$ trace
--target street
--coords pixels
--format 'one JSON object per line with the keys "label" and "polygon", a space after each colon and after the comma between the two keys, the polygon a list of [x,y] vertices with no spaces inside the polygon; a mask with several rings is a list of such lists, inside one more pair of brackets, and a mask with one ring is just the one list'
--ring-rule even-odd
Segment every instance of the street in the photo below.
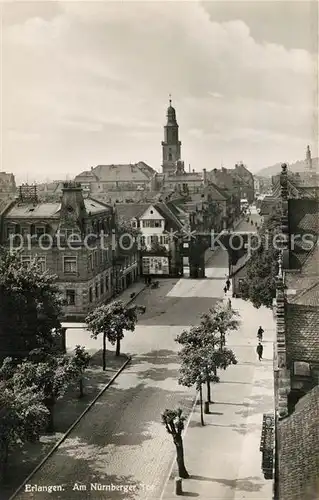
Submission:
{"label": "street", "polygon": [[[26,488],[56,485],[63,490],[50,493],[46,491],[25,491],[20,493],[16,499],[46,499],[50,498],[65,499],[159,499],[170,472],[174,454],[174,445],[161,422],[161,413],[167,408],[182,407],[186,415],[190,414],[194,403],[195,390],[181,387],[177,384],[178,372],[177,345],[174,339],[182,330],[199,323],[200,316],[224,296],[223,288],[227,271],[227,255],[219,249],[209,259],[207,275],[216,275],[214,279],[195,280],[185,279],[177,280],[171,279],[161,280],[159,289],[146,289],[137,298],[135,303],[147,306],[146,314],[141,316],[135,332],[127,332],[122,343],[122,352],[132,355],[132,362],[73,430],[61,446],[34,475]],[[222,373],[222,383],[216,386],[219,401],[233,401],[234,396],[241,401],[250,395],[255,359],[255,332],[248,328],[244,337],[236,333],[230,345],[241,360],[238,365],[226,371],[226,380]],[[88,332],[82,329],[68,331],[67,345],[70,350],[78,343],[93,351],[100,348],[102,340],[91,340]],[[235,455],[227,457],[232,464],[228,471],[237,479],[236,470],[239,466],[241,447],[240,443]],[[196,464],[197,447],[189,454],[186,434],[186,455],[192,463]],[[164,498],[173,497],[168,483]],[[228,496],[201,496],[201,498],[236,498]],[[205,438],[206,453],[212,454]],[[191,422],[199,416],[197,408]],[[227,441],[231,446],[233,437],[227,436]],[[217,453],[222,457],[223,442],[219,442],[222,450]],[[221,440],[223,434],[222,429],[217,430]],[[242,421],[242,416],[232,415],[236,419]],[[225,419],[228,425],[230,416]],[[90,484],[96,483],[92,490]]]}

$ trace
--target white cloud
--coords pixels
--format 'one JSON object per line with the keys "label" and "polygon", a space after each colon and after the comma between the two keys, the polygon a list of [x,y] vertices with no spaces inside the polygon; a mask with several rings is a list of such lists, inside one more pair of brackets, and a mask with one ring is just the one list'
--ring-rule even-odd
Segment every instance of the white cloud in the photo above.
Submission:
{"label": "white cloud", "polygon": [[[3,24],[3,138],[7,128],[21,133],[41,134],[43,148],[29,148],[23,159],[36,171],[41,171],[46,160],[49,170],[54,161],[73,172],[86,168],[85,161],[112,162],[144,159],[156,167],[160,165],[162,131],[167,96],[171,92],[176,103],[182,141],[187,138],[183,151],[194,168],[200,168],[223,155],[225,163],[235,161],[237,157],[253,159],[256,140],[264,143],[266,164],[282,160],[275,155],[285,155],[285,147],[298,158],[304,154],[299,145],[313,140],[315,119],[316,63],[313,56],[303,50],[288,50],[282,46],[254,40],[247,25],[239,19],[224,23],[212,22],[202,5],[196,2],[101,2],[67,2],[59,4],[60,12],[51,19],[32,17],[21,24]],[[14,141],[13,136],[4,146],[2,170],[20,170],[21,155],[18,138]],[[239,151],[222,151],[222,140],[233,138]],[[282,146],[271,149],[268,143],[282,139]],[[90,134],[86,143],[85,130]],[[65,142],[66,134],[68,138],[67,153]],[[87,158],[79,166],[80,158]]]}

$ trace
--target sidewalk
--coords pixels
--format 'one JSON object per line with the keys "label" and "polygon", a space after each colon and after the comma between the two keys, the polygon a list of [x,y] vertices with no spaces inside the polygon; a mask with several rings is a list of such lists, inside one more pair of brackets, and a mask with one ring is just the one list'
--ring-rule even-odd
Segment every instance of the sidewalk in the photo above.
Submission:
{"label": "sidewalk", "polygon": [[[233,308],[241,314],[241,325],[239,331],[228,334],[227,345],[234,350],[239,364],[229,367],[225,372],[219,371],[221,382],[212,386],[212,398],[215,403],[210,405],[210,415],[204,415],[205,427],[200,425],[200,409],[197,404],[184,437],[185,457],[186,467],[191,477],[183,482],[184,495],[213,500],[238,500],[242,499],[261,500],[272,500],[272,482],[264,479],[261,470],[261,454],[259,450],[261,433],[262,414],[273,410],[273,344],[275,332],[272,311],[265,308],[254,309],[251,304],[240,299],[231,299]],[[257,361],[256,348],[257,341],[256,334],[259,325],[263,325],[265,331],[264,338],[264,358],[261,362]],[[162,499],[169,500],[176,498],[174,491],[174,478],[178,475],[174,464],[173,471],[163,492]],[[232,296],[230,290],[225,300]]]}
{"label": "sidewalk", "polygon": [[[127,304],[128,304],[147,287],[143,281],[138,281],[129,286],[130,287],[126,289],[120,294],[116,297],[111,299],[110,302],[114,301],[115,300],[120,300]],[[135,293],[135,296],[132,300],[131,295],[133,293]]]}

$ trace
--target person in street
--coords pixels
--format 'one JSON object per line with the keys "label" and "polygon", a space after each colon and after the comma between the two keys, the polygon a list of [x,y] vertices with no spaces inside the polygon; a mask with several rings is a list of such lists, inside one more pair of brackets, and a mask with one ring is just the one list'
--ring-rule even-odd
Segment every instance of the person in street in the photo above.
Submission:
{"label": "person in street", "polygon": [[258,340],[261,342],[263,338],[263,335],[264,331],[262,327],[260,325],[257,333]]}
{"label": "person in street", "polygon": [[225,285],[224,290],[225,295],[227,292],[227,287]]}
{"label": "person in street", "polygon": [[263,360],[262,359],[263,350],[263,346],[260,341],[257,346],[256,351],[257,352],[259,361]]}
{"label": "person in street", "polygon": [[232,306],[231,302],[231,299],[228,299],[228,307],[230,310]]}
{"label": "person in street", "polygon": [[227,291],[229,291],[231,283],[229,279],[229,277],[226,282]]}

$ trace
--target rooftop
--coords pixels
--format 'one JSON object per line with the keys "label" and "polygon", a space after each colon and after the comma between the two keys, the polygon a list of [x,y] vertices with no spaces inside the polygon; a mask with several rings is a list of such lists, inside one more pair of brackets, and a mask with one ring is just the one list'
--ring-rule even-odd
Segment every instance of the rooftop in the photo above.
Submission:
{"label": "rooftop", "polygon": [[84,171],[74,178],[77,180],[81,177],[88,178],[88,179],[94,175],[97,181],[106,182],[144,182],[150,180],[157,172],[144,162],[139,162],[135,164],[126,164],[98,165],[89,171]]}
{"label": "rooftop", "polygon": [[279,459],[279,496],[280,500],[313,500],[318,498],[319,485],[318,466],[318,430],[317,425],[319,401],[319,387],[317,386],[307,394],[297,403],[294,413],[279,423],[278,429],[280,438]]}
{"label": "rooftop", "polygon": [[[52,202],[40,202],[36,204],[30,203],[18,203],[13,206],[8,212],[5,217],[8,219],[27,219],[34,218],[32,219],[45,218],[54,218],[58,219],[60,215],[61,202],[50,203]],[[111,207],[99,201],[95,200],[91,198],[85,198],[84,202],[87,213],[95,214],[99,213],[104,212],[111,209]]]}

